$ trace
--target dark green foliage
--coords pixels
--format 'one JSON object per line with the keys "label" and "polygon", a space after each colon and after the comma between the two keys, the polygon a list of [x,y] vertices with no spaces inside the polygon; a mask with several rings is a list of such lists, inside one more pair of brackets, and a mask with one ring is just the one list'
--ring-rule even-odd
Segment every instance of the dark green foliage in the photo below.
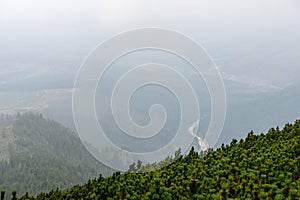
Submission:
{"label": "dark green foliage", "polygon": [[[111,174],[112,171],[94,159],[87,151],[77,136],[72,132],[58,123],[44,118],[40,114],[27,113],[23,114],[19,114],[13,117],[5,117],[0,126],[4,127],[0,131],[5,133],[5,137],[0,137],[0,144],[7,143],[0,152],[0,190],[7,190],[7,198],[11,197],[12,190],[17,190],[19,195],[24,195],[26,191],[31,194],[35,194],[53,189],[59,188],[63,189],[77,184],[81,184],[93,177],[97,176],[101,173],[106,176]],[[1,152],[4,156],[9,155],[7,159],[1,159]],[[5,127],[10,127],[6,130]]]}
{"label": "dark green foliage", "polygon": [[[107,178],[100,177],[90,180],[82,186],[77,185],[65,191],[57,190],[39,194],[36,198],[24,197],[20,199],[147,199],[151,200],[158,199],[279,199],[300,199],[300,119],[294,125],[288,124],[281,130],[277,129],[272,129],[266,134],[256,135],[252,132],[249,133],[246,139],[239,142],[233,139],[230,144],[215,150],[210,150],[199,154],[192,149],[188,155],[157,171],[136,173],[126,172],[122,174],[118,172]],[[136,166],[132,164],[131,168],[136,171]],[[155,168],[155,163],[150,166]]]}
{"label": "dark green foliage", "polygon": [[1,200],[4,200],[5,195],[5,191],[1,191]]}
{"label": "dark green foliage", "polygon": [[14,190],[13,192],[12,190],[12,198],[10,199],[14,200],[17,200],[16,194],[18,193]]}

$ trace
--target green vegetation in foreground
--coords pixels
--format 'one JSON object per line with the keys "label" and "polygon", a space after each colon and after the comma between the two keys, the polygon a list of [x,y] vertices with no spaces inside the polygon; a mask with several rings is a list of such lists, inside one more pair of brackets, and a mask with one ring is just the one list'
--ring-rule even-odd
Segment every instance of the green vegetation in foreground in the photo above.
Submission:
{"label": "green vegetation in foreground", "polygon": [[212,150],[200,155],[192,149],[188,155],[184,157],[180,157],[177,161],[157,171],[140,173],[135,173],[127,172],[123,174],[117,172],[107,178],[100,177],[89,181],[83,185],[78,185],[64,191],[58,189],[47,193],[41,193],[35,198],[24,195],[21,199],[109,199],[192,199],[277,199],[300,199],[300,193],[300,120],[297,120],[294,125],[288,124],[281,130],[272,128],[267,134],[256,135],[251,131],[246,138],[239,141],[235,139],[228,145],[224,145],[216,150]]}

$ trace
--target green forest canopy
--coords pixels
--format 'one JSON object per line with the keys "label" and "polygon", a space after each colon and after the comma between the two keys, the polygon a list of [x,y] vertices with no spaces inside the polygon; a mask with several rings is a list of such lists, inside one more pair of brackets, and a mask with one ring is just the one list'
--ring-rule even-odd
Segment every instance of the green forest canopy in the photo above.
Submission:
{"label": "green forest canopy", "polygon": [[[82,185],[77,185],[65,190],[53,190],[46,193],[41,193],[35,197],[27,195],[20,197],[20,199],[134,199],[225,199],[300,199],[300,119],[293,124],[286,124],[282,131],[277,128],[271,128],[267,134],[255,135],[252,130],[245,139],[242,139],[238,142],[235,138],[229,145],[223,145],[218,149],[200,153],[196,152],[192,149],[187,156],[181,156],[174,162],[157,171],[136,173],[130,172],[121,173],[116,171],[112,176],[105,178],[101,176],[97,178],[91,179]],[[155,165],[150,165],[147,167],[155,167]],[[140,166],[139,169],[144,168]]]}
{"label": "green forest canopy", "polygon": [[27,113],[11,116],[1,116],[0,121],[0,190],[7,191],[6,197],[10,196],[12,190],[17,190],[19,195],[23,195],[26,191],[34,195],[44,191],[59,188],[64,189],[79,183],[83,184],[85,182],[101,173],[105,176],[112,175],[112,170],[95,160],[85,148],[80,139],[71,131],[55,121],[43,118],[41,114]]}

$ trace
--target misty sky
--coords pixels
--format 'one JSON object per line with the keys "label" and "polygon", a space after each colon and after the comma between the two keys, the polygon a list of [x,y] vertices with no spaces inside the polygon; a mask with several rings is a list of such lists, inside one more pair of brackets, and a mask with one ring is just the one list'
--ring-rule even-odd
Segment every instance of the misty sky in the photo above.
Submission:
{"label": "misty sky", "polygon": [[126,0],[88,1],[68,0],[64,1],[50,0],[41,1],[35,0],[0,0],[0,85],[4,85],[24,77],[29,80],[35,77],[44,76],[43,81],[50,75],[67,74],[68,77],[61,78],[72,82],[81,63],[88,53],[100,43],[118,33],[135,28],[144,27],[159,27],[177,30],[193,38],[205,47],[226,77],[231,77],[239,81],[268,83],[278,85],[286,85],[299,80],[298,75],[300,71],[300,2],[296,0],[246,0],[242,1],[234,0],[219,1],[215,0],[196,0],[182,1],[166,0],[162,1],[150,0]]}
{"label": "misty sky", "polygon": [[[115,35],[128,30],[145,27],[160,27],[178,31],[192,38],[203,46],[214,60],[224,79],[228,100],[228,114],[224,129],[225,134],[220,141],[226,141],[230,138],[227,134],[236,134],[231,130],[238,125],[234,132],[246,133],[251,128],[259,131],[298,118],[299,90],[288,90],[290,85],[298,87],[300,82],[300,0],[189,0],[185,1],[175,0],[91,0],[87,1],[71,0],[0,0],[0,113],[12,113],[21,110],[43,110],[52,118],[66,124],[70,127],[74,127],[71,109],[71,99],[73,83],[77,72],[84,60],[95,47]],[[210,116],[205,114],[209,112],[209,101],[203,100],[205,110],[203,120],[208,125]],[[146,104],[144,99],[150,99],[141,94],[141,106],[135,102],[137,108],[153,103],[151,100]],[[276,97],[270,96],[273,102],[263,98],[265,94],[274,92]],[[126,61],[130,64],[141,63],[139,57]],[[136,113],[135,118],[145,120],[140,115],[146,113],[141,109]],[[199,96],[203,98],[198,82],[194,79],[194,85],[197,85]],[[105,89],[113,85],[105,84],[102,95],[106,93]],[[179,67],[184,68],[181,62],[175,62]],[[122,72],[118,71],[111,72],[116,76]],[[262,95],[255,99],[257,93],[262,91]],[[112,81],[111,77],[107,75],[108,83]],[[168,98],[163,98],[168,105],[174,105],[167,102]],[[271,111],[279,109],[279,114]],[[285,94],[282,88],[287,88]],[[281,101],[287,97],[288,101]],[[175,111],[172,106],[169,110]],[[98,103],[103,107],[107,105]],[[124,63],[119,64],[124,67]]]}

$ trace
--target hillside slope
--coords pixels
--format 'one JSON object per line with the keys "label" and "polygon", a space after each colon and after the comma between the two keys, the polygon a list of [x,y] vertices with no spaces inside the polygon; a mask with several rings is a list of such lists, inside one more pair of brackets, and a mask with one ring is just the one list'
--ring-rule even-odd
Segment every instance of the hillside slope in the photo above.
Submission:
{"label": "hillside slope", "polygon": [[0,190],[6,190],[8,194],[13,190],[17,190],[19,194],[23,194],[28,191],[31,195],[43,191],[47,191],[52,189],[69,187],[76,184],[83,183],[90,178],[97,176],[101,173],[105,175],[110,175],[111,171],[95,160],[87,151],[82,144],[79,138],[77,138],[73,132],[54,121],[43,118],[40,114],[26,113],[13,116],[2,116],[0,122]]}
{"label": "hillside slope", "polygon": [[[288,124],[281,130],[272,128],[267,134],[256,135],[251,131],[244,140],[237,141],[234,138],[231,143],[216,150],[211,150],[200,154],[192,150],[187,156],[180,158],[175,162],[168,166],[158,171],[143,173],[133,173],[127,172],[123,174],[115,173],[110,177],[106,178],[100,177],[89,181],[82,186],[77,185],[65,191],[58,190],[47,193],[42,193],[35,198],[38,199],[250,199],[300,199],[300,120],[297,120],[294,125]],[[24,196],[20,199],[35,199],[31,197]]]}

